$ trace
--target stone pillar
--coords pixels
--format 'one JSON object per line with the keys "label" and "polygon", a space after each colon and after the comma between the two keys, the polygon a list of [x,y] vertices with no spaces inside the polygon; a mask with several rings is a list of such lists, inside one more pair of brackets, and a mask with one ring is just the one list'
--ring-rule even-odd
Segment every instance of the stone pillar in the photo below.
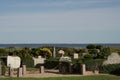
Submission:
{"label": "stone pillar", "polygon": [[44,66],[40,66],[40,73],[44,73]]}
{"label": "stone pillar", "polygon": [[86,68],[85,64],[80,65],[82,66],[81,69],[82,75],[85,75],[86,73]]}
{"label": "stone pillar", "polygon": [[22,67],[22,71],[23,75],[26,75],[26,65],[23,65]]}
{"label": "stone pillar", "polygon": [[69,66],[69,73],[72,73],[72,63],[70,63]]}
{"label": "stone pillar", "polygon": [[17,75],[17,77],[22,77],[22,68],[18,68]]}
{"label": "stone pillar", "polygon": [[10,67],[9,68],[9,76],[12,77],[15,75],[12,73],[14,73],[14,69]]}
{"label": "stone pillar", "polygon": [[1,67],[2,69],[1,61],[0,62],[0,77],[2,74],[2,72]]}

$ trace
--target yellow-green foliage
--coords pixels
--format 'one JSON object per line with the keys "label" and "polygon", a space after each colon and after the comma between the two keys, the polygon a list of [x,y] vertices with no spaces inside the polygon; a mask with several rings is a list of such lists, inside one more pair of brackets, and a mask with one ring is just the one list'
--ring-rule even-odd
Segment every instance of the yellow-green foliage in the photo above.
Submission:
{"label": "yellow-green foliage", "polygon": [[46,48],[41,48],[43,49],[40,49],[42,53],[43,51],[44,55],[46,52],[46,56],[47,54],[50,58],[52,55],[52,51],[51,53],[50,49]]}

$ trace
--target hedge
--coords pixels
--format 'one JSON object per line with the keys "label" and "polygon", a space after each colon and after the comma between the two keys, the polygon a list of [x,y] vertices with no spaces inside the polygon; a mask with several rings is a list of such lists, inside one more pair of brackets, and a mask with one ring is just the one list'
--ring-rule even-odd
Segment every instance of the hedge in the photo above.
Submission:
{"label": "hedge", "polygon": [[86,70],[90,71],[99,70],[99,68],[102,64],[104,60],[102,59],[97,59],[93,60],[84,60],[84,62],[83,62],[86,66]]}
{"label": "hedge", "polygon": [[34,61],[32,57],[25,57],[27,58],[23,58],[21,59],[22,65],[26,65],[27,68],[33,68],[34,66]]}
{"label": "hedge", "polygon": [[69,73],[69,64],[70,66],[69,62],[60,62],[59,68],[60,66],[60,72],[64,74]]}
{"label": "hedge", "polygon": [[46,60],[44,66],[46,67],[44,68],[51,69],[58,69],[59,65],[59,60],[55,59],[50,59]]}
{"label": "hedge", "polygon": [[74,63],[72,66],[72,73],[81,73],[81,63]]}
{"label": "hedge", "polygon": [[104,65],[99,68],[100,69],[100,73],[104,73],[111,74],[119,75],[120,77],[120,64],[111,64],[107,65]]}

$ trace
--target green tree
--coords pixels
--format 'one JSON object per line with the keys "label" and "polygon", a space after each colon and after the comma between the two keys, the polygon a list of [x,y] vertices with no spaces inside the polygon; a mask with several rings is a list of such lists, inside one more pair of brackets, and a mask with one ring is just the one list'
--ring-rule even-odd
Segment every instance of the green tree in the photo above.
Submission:
{"label": "green tree", "polygon": [[90,54],[86,54],[84,57],[84,59],[91,60],[89,59],[93,59],[93,56]]}
{"label": "green tree", "polygon": [[104,47],[98,55],[98,58],[107,59],[107,58],[111,53],[110,48],[108,47]]}
{"label": "green tree", "polygon": [[99,49],[101,51],[103,47],[102,45],[96,45],[96,49]]}
{"label": "green tree", "polygon": [[24,49],[23,47],[23,49],[19,51],[18,56],[20,56],[22,59],[22,57],[27,58],[25,57],[30,56],[30,52],[31,52],[30,48],[25,47]]}
{"label": "green tree", "polygon": [[94,44],[90,44],[85,47],[88,49],[96,49],[96,46]]}
{"label": "green tree", "polygon": [[7,56],[8,55],[7,51],[3,48],[0,48],[0,56]]}
{"label": "green tree", "polygon": [[94,57],[92,58],[96,58],[98,53],[97,49],[90,49],[88,50],[89,54],[90,54]]}
{"label": "green tree", "polygon": [[38,57],[40,54],[40,49],[38,48],[34,48],[32,49],[30,54],[32,55],[30,56]]}
{"label": "green tree", "polygon": [[40,55],[46,58],[50,58],[52,55],[52,51],[51,53],[50,49],[46,48],[42,48],[41,50],[40,48]]}

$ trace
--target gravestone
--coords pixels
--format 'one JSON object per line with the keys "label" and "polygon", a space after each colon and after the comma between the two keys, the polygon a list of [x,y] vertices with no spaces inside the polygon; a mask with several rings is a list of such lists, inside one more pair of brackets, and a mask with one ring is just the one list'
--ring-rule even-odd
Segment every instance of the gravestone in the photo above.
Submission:
{"label": "gravestone", "polygon": [[59,61],[62,62],[71,62],[72,61],[71,57],[65,56],[66,57],[62,57],[64,56],[60,57]]}
{"label": "gravestone", "polygon": [[34,62],[34,66],[41,65],[39,64],[44,64],[46,59],[41,57],[41,56],[36,57],[38,58],[33,57]]}
{"label": "gravestone", "polygon": [[63,56],[65,53],[63,50],[60,50],[57,52]]}
{"label": "gravestone", "polygon": [[77,53],[74,53],[74,59],[78,59],[79,58]]}
{"label": "gravestone", "polygon": [[103,65],[112,64],[120,64],[120,57],[118,53],[112,53],[112,54],[108,56],[107,60],[103,62]]}
{"label": "gravestone", "polygon": [[16,56],[7,56],[7,67],[15,68],[19,68],[20,66],[21,61],[20,57]]}

